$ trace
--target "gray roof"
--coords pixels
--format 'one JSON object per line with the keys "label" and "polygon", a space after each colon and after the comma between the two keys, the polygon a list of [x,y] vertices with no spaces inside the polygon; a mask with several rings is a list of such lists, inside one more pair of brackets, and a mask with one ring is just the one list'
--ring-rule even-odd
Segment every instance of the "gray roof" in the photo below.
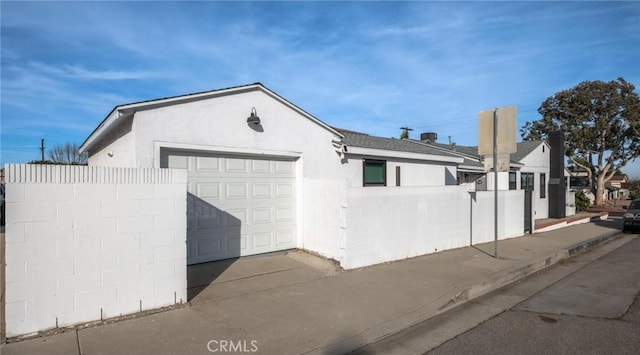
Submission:
{"label": "gray roof", "polygon": [[420,144],[414,142],[410,140],[371,136],[367,134],[336,128],[336,129],[345,136],[342,140],[343,144],[356,147],[376,149],[392,151],[406,152],[433,155],[449,157],[456,157],[455,155],[444,151]]}
{"label": "gray roof", "polygon": [[455,145],[455,149],[453,145],[434,142],[436,143],[424,142],[420,142],[422,143],[429,144],[437,147],[443,149],[457,152],[461,154],[476,158],[479,158],[478,153],[478,148],[476,147]]}
{"label": "gray roof", "polygon": [[465,158],[462,164],[461,165],[472,167],[484,168],[484,164],[480,162],[473,160]]}
{"label": "gray roof", "polygon": [[545,141],[537,140],[535,141],[529,141],[521,142],[517,144],[517,152],[511,155],[511,160],[514,161],[519,162],[528,155],[532,152],[540,145]]}
{"label": "gray roof", "polygon": [[[511,162],[519,163],[519,162],[537,148],[539,145],[545,142],[537,139],[536,141],[528,141],[517,143],[517,152],[510,155]],[[427,144],[432,145],[439,148],[457,152],[461,154],[476,158],[481,159],[478,153],[478,148],[475,146],[467,146],[455,145],[454,149],[452,145],[440,143],[421,142]]]}

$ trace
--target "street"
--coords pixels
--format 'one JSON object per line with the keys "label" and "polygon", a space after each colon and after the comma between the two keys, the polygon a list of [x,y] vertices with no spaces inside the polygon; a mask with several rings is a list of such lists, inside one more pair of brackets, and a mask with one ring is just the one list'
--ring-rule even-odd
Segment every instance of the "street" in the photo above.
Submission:
{"label": "street", "polygon": [[360,349],[355,353],[440,354],[599,354],[605,353],[622,354],[640,354],[640,242],[636,234],[618,238],[516,283],[417,325],[406,330]]}

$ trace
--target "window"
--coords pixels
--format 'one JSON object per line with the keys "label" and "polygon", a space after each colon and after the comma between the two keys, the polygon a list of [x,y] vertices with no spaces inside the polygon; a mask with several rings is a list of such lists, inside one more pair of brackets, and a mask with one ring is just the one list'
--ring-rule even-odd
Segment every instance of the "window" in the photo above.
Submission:
{"label": "window", "polygon": [[534,188],[534,174],[532,173],[521,173],[521,189],[526,190],[533,190]]}
{"label": "window", "polygon": [[401,170],[400,166],[396,166],[395,170],[396,172],[396,186],[401,186]]}
{"label": "window", "polygon": [[516,177],[516,172],[509,172],[509,190],[516,190],[517,186],[516,180],[517,176]]}
{"label": "window", "polygon": [[386,186],[386,161],[365,159],[363,162],[363,186]]}
{"label": "window", "polygon": [[546,198],[546,175],[545,173],[541,173],[540,176],[540,198]]}

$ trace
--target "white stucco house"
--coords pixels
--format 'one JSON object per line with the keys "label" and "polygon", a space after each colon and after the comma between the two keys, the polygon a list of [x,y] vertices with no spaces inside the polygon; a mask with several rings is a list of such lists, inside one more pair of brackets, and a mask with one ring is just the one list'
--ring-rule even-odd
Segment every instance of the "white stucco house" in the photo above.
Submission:
{"label": "white stucco house", "polygon": [[[510,156],[510,172],[498,173],[498,190],[532,190],[532,211],[534,219],[543,219],[549,217],[548,187],[550,172],[550,145],[545,141],[527,141],[517,143],[517,152]],[[432,137],[438,137],[433,133],[426,133],[423,138],[430,138],[420,140],[423,144],[443,150],[464,158],[464,163],[458,166],[458,181],[472,190],[494,190],[493,173],[485,174],[483,159],[477,153],[477,147],[461,146],[454,144],[444,144],[435,142]],[[569,177],[569,172],[565,171],[565,177]]]}
{"label": "white stucco house", "polygon": [[[89,152],[89,166],[180,168],[188,171],[187,224],[187,263],[191,264],[295,248],[300,248],[337,260],[346,269],[468,245],[470,230],[467,222],[452,227],[447,221],[456,221],[469,212],[470,195],[457,181],[458,170],[466,160],[456,154],[413,141],[378,137],[331,127],[262,85],[262,83],[116,106],[82,144],[81,151]],[[522,235],[522,224],[505,216],[503,238]],[[519,199],[521,195],[503,197]]]}

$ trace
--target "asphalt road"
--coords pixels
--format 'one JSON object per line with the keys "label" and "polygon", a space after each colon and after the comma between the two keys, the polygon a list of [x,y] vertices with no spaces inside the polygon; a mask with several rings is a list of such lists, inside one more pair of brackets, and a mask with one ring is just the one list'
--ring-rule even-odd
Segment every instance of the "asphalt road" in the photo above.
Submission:
{"label": "asphalt road", "polygon": [[636,235],[626,235],[586,252],[514,284],[483,297],[356,351],[360,354],[384,353],[395,354],[612,354],[640,354],[640,238]]}
{"label": "asphalt road", "polygon": [[428,354],[495,354],[499,353],[512,354],[640,354],[640,239],[636,237],[633,241],[564,278],[513,308],[433,350]]}

